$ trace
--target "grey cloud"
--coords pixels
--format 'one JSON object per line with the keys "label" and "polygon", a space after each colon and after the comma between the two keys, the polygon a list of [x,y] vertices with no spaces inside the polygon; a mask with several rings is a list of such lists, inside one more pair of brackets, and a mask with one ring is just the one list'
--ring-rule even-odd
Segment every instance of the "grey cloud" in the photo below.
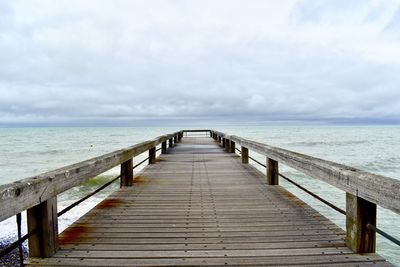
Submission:
{"label": "grey cloud", "polygon": [[[320,119],[397,118],[400,114],[399,93],[400,53],[398,41],[387,31],[388,38],[380,37],[388,22],[385,15],[399,2],[382,3],[376,15],[371,2],[364,5],[362,14],[355,13],[361,3],[343,6],[344,2],[332,4],[315,4],[308,1],[284,1],[279,5],[263,1],[255,1],[250,4],[244,1],[193,2],[181,1],[150,1],[146,2],[122,1],[56,1],[21,2],[15,1],[0,6],[0,24],[0,122],[10,122],[110,120],[126,120],[138,118],[185,117],[260,117],[266,119]],[[319,20],[333,20],[338,19],[338,25],[318,23]],[[350,24],[344,29],[342,20],[347,18]],[[359,22],[367,19],[371,21],[365,25]]]}

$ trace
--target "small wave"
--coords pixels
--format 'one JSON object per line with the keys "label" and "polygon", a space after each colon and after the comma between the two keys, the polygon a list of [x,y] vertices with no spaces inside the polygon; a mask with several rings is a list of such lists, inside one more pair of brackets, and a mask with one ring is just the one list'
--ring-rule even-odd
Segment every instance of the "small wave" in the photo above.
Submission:
{"label": "small wave", "polygon": [[49,150],[37,152],[37,154],[42,155],[52,155],[63,154],[67,151],[59,149],[58,149],[52,149],[54,150]]}
{"label": "small wave", "polygon": [[[61,202],[66,201],[76,200],[83,197],[97,189],[101,186],[108,182],[116,176],[108,175],[101,175],[96,177],[95,177],[83,183],[79,186],[74,187],[67,191],[61,194],[60,197]],[[111,189],[112,190],[117,190],[118,186],[116,181],[115,183],[111,185],[103,191],[99,193],[98,194],[99,197],[104,197],[104,195],[109,193]]]}
{"label": "small wave", "polygon": [[82,186],[86,186],[101,185],[111,180],[111,179],[115,177],[112,175],[100,175],[90,179],[82,184]]}
{"label": "small wave", "polygon": [[363,164],[360,166],[359,167],[360,169],[375,173],[379,173],[383,175],[389,175],[392,173],[398,173],[400,169],[399,165],[399,160],[394,161],[396,162],[385,162],[387,161],[379,162],[370,162]]}
{"label": "small wave", "polygon": [[296,142],[292,142],[287,144],[287,145],[292,146],[304,146],[308,147],[319,146],[349,146],[354,145],[365,144],[369,142],[367,141],[353,140],[351,141],[312,141]]}

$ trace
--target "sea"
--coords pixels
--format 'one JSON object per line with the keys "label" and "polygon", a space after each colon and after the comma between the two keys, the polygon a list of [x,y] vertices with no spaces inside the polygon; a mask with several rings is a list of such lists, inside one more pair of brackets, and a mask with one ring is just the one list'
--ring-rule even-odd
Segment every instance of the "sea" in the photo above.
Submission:
{"label": "sea", "polygon": [[[187,125],[171,127],[42,127],[0,128],[0,184],[6,184],[84,160],[151,139],[155,137],[182,129],[213,129],[252,140],[348,165],[360,169],[400,180],[400,126],[394,125],[336,125],[324,124],[298,125],[266,124],[261,123],[241,125],[207,125],[191,127]],[[280,169],[282,173],[341,208],[345,209],[345,192],[281,164]],[[119,169],[115,168],[79,186],[62,193],[58,198],[58,209],[61,210],[119,174]],[[59,218],[59,232],[64,229],[92,208],[109,194],[118,188],[118,182],[86,201]],[[281,179],[280,184],[341,227],[345,228],[345,217],[307,194]],[[400,240],[400,215],[379,207],[376,226]],[[395,265],[400,266],[400,247],[377,235],[377,252]],[[17,231],[14,216],[0,223],[0,240],[15,240]],[[250,156],[264,162],[264,157],[250,151]],[[26,217],[23,213],[23,233],[26,233]],[[143,154],[134,159],[137,163],[147,156]],[[134,172],[140,172],[141,166]],[[254,165],[262,171],[262,167]]]}

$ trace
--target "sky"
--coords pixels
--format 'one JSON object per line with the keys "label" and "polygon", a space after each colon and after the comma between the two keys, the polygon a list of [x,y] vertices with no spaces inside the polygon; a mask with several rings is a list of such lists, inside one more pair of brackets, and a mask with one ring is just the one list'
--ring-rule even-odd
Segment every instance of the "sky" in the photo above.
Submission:
{"label": "sky", "polygon": [[130,1],[112,0],[5,0],[0,2],[0,124],[81,123],[121,123],[178,120],[263,121],[306,121],[387,122],[400,123],[400,0],[341,0],[329,1],[287,0],[266,1],[262,0],[197,0]]}

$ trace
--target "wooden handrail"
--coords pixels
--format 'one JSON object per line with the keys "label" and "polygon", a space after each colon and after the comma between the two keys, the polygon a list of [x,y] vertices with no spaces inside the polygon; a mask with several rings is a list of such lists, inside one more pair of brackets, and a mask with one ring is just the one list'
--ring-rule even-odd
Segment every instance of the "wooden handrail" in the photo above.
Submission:
{"label": "wooden handrail", "polygon": [[266,156],[266,183],[273,186],[279,184],[279,163],[282,163],[312,177],[328,183],[346,192],[346,243],[355,253],[371,253],[375,252],[376,244],[376,233],[370,230],[369,224],[375,227],[376,221],[377,205],[391,210],[400,214],[400,181],[395,179],[375,174],[341,164],[306,155],[242,138],[234,135],[228,135],[224,133],[212,130],[211,135],[217,142],[222,143],[222,147],[226,148],[228,152],[235,152],[235,145],[239,144],[244,152],[241,156],[243,163],[248,163],[248,150],[252,150],[262,155]]}
{"label": "wooden handrail", "polygon": [[279,162],[284,164],[345,191],[346,195],[346,224],[347,234],[346,243],[356,252],[375,252],[375,232],[369,231],[367,225],[376,226],[376,204],[400,214],[400,181],[384,176],[371,173],[344,165],[257,142],[212,130],[182,130],[171,134],[160,136],[154,139],[71,165],[12,183],[0,186],[0,222],[27,209],[28,227],[29,232],[39,229],[36,234],[29,239],[30,256],[37,257],[48,257],[54,254],[58,247],[57,212],[57,195],[121,164],[121,186],[132,186],[132,158],[144,152],[149,151],[149,164],[155,164],[156,146],[160,144],[162,153],[167,153],[167,142],[171,148],[180,140],[185,132],[206,132],[231,153],[235,153],[235,145],[240,145],[242,149],[242,163],[247,164],[250,150],[266,156],[266,182],[270,185],[279,185]]}
{"label": "wooden handrail", "polygon": [[188,132],[188,133],[195,132],[207,132],[211,133],[212,130],[206,129],[186,129],[182,130],[183,133]]}
{"label": "wooden handrail", "polygon": [[157,137],[157,138],[147,141],[122,149],[97,157],[51,171],[11,183],[0,186],[0,221],[1,221],[30,208],[40,204],[53,197],[88,180],[117,166],[142,153],[178,135],[182,135],[182,130],[174,133]]}
{"label": "wooden handrail", "polygon": [[389,177],[382,176],[341,164],[306,155],[246,139],[233,135],[228,135],[224,133],[216,131],[212,131],[213,134],[232,141],[241,146],[284,164],[317,179],[321,180],[342,190],[362,198],[383,207],[391,210],[400,214],[400,181]]}

